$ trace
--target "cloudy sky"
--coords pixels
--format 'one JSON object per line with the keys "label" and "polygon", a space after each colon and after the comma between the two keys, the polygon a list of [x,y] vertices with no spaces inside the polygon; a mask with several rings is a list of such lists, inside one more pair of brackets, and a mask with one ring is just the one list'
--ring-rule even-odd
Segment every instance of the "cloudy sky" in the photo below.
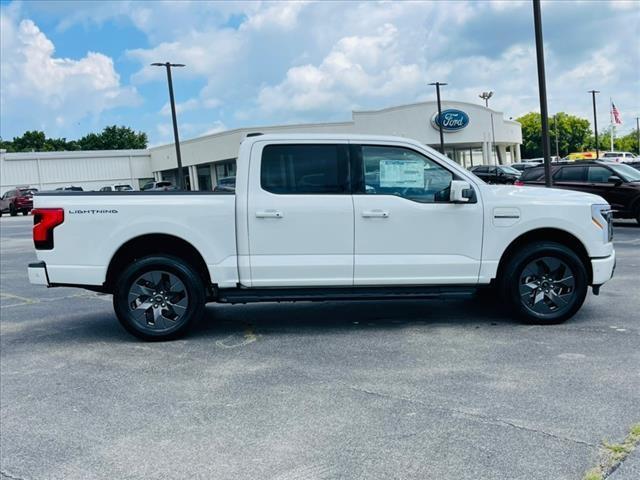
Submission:
{"label": "cloudy sky", "polygon": [[[488,89],[496,91],[490,105],[512,118],[539,108],[531,1],[341,2],[261,2],[45,1],[1,1],[1,34],[0,135],[7,140],[29,129],[44,129],[49,136],[75,138],[110,124],[123,124],[148,133],[152,145],[172,140],[165,71],[148,63],[168,60],[188,64],[174,73],[181,137],[187,138],[230,128],[299,122],[349,120],[351,110],[374,109],[434,98],[430,81],[448,82],[442,94],[449,99],[478,102],[477,94]],[[550,112],[563,111],[591,118],[591,100],[587,90],[600,89],[598,124],[609,124],[609,96],[624,116],[623,132],[632,129],[640,112],[640,1],[560,1],[543,2],[543,22]]]}

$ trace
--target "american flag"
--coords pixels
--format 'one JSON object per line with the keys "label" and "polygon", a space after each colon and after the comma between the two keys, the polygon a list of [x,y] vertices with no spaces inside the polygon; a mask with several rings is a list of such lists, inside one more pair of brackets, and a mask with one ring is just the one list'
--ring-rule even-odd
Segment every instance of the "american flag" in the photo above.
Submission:
{"label": "american flag", "polygon": [[613,123],[618,124],[623,124],[620,113],[613,102],[611,102],[611,114],[613,122]]}

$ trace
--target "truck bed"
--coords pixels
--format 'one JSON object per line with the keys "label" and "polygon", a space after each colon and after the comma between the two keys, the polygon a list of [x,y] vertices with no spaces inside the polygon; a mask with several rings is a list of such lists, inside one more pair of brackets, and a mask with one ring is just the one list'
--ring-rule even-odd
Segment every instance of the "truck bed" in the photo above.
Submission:
{"label": "truck bed", "polygon": [[65,221],[54,229],[54,249],[38,251],[39,259],[47,264],[48,283],[54,284],[102,286],[105,282],[109,265],[116,252],[125,245],[133,241],[170,243],[173,237],[187,242],[201,254],[210,276],[223,286],[235,286],[238,280],[236,252],[235,195],[227,192],[183,192],[175,191],[137,192],[40,192],[33,197],[35,209],[50,208],[63,208]]}

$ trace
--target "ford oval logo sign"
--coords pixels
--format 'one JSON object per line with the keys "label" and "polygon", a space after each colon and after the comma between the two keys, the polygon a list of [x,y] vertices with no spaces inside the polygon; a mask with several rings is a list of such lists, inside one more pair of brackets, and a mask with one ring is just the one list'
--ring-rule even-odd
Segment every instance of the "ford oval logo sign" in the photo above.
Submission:
{"label": "ford oval logo sign", "polygon": [[469,116],[463,111],[455,109],[446,109],[448,110],[443,110],[439,119],[436,111],[431,120],[432,126],[437,130],[439,130],[441,122],[443,131],[451,132],[460,130],[466,127],[469,123]]}

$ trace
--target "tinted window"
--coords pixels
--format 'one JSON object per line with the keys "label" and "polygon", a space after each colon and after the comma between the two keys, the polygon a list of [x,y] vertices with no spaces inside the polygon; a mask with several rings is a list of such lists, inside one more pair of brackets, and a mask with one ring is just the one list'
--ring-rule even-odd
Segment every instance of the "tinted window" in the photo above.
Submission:
{"label": "tinted window", "polygon": [[534,167],[525,170],[519,180],[526,181],[535,181],[541,179],[543,179],[544,175],[544,169],[541,167]]}
{"label": "tinted window", "polygon": [[[627,181],[634,182],[640,181],[640,172],[628,164],[616,164],[609,167],[619,176],[623,179]],[[633,164],[637,166],[636,162]]]}
{"label": "tinted window", "polygon": [[370,194],[397,195],[415,201],[423,203],[430,203],[449,200],[449,191],[453,175],[448,170],[431,160],[412,150],[398,147],[374,146],[362,146],[362,156],[364,165],[365,193]]}
{"label": "tinted window", "polygon": [[261,182],[262,188],[269,192],[281,194],[337,194],[349,192],[349,175],[347,145],[328,145],[269,145],[263,148],[261,170]]}
{"label": "tinted window", "polygon": [[471,171],[472,171],[475,173],[485,173],[488,171],[488,167],[486,166],[476,166],[478,167],[473,167]]}
{"label": "tinted window", "polygon": [[607,183],[610,176],[614,174],[607,168],[600,166],[592,166],[588,168],[588,181],[594,183]]}
{"label": "tinted window", "polygon": [[580,182],[585,181],[586,168],[583,166],[567,166],[561,168],[554,176],[554,181],[569,182]]}

